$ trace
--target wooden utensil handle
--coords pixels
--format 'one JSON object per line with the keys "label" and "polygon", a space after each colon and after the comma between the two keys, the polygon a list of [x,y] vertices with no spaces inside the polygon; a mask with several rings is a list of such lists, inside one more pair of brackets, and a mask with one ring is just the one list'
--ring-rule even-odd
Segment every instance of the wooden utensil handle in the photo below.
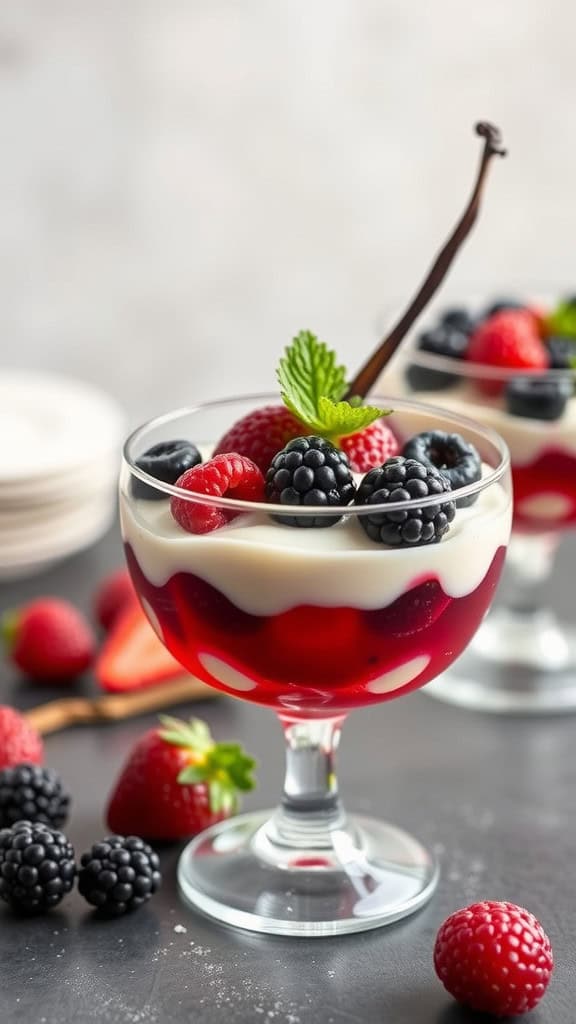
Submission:
{"label": "wooden utensil handle", "polygon": [[216,697],[216,691],[191,676],[184,675],[171,681],[149,689],[130,694],[108,694],[94,698],[72,697],[51,701],[26,711],[24,715],[29,723],[42,734],[49,734],[76,724],[123,719],[167,707],[178,703]]}

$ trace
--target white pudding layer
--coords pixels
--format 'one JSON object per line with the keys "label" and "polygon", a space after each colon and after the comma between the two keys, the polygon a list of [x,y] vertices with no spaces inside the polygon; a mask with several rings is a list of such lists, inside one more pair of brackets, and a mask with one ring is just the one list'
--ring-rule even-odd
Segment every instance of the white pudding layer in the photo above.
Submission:
{"label": "white pudding layer", "polygon": [[204,535],[193,535],[181,528],[171,515],[169,501],[152,501],[128,499],[125,487],[121,497],[121,523],[124,540],[131,546],[143,572],[153,585],[161,586],[177,573],[192,573],[216,588],[247,614],[264,615],[277,614],[300,605],[375,609],[389,605],[410,588],[427,578],[437,579],[448,596],[456,598],[470,594],[482,582],[498,548],[509,543],[512,509],[510,497],[498,482],[481,492],[475,505],[459,509],[447,535],[439,543],[413,548],[389,548],[370,541],[353,514],[330,528],[295,528],[278,524],[265,515],[243,514],[223,528]]}

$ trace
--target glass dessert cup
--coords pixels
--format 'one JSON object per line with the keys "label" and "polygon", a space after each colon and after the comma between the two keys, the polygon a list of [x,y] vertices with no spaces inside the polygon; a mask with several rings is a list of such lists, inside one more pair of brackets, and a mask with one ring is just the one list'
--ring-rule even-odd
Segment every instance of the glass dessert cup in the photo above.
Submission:
{"label": "glass dessert cup", "polygon": [[[381,387],[424,401],[433,401],[452,413],[466,413],[500,433],[510,450],[514,503],[513,530],[497,605],[491,611],[461,659],[426,690],[431,695],[467,708],[493,712],[550,713],[576,709],[576,629],[560,621],[548,605],[547,591],[559,546],[566,533],[576,527],[576,396],[568,399],[564,413],[556,420],[546,420],[510,414],[505,407],[504,391],[510,379],[533,376],[535,371],[507,370],[423,352],[409,344],[396,358],[381,381]],[[553,369],[535,373],[573,394],[574,371]]]}
{"label": "glass dessert cup", "polygon": [[[178,877],[184,899],[219,922],[258,932],[300,936],[323,936],[371,929],[397,920],[419,909],[432,896],[439,874],[434,859],[417,840],[392,825],[346,813],[339,798],[334,758],[343,722],[350,709],[380,703],[419,688],[445,669],[466,647],[490,605],[500,574],[511,525],[511,488],[507,448],[493,431],[433,407],[404,401],[375,399],[384,408],[395,408],[388,422],[401,439],[428,428],[458,431],[476,446],[483,459],[483,479],[457,492],[475,502],[458,510],[449,532],[439,543],[393,549],[371,541],[359,524],[367,506],[314,509],[315,516],[344,516],[330,528],[296,528],[280,524],[270,516],[287,512],[285,506],[200,496],[156,480],[136,467],[136,461],[150,446],[179,437],[195,441],[206,454],[231,423],[256,407],[277,402],[277,396],[248,396],[199,406],[163,416],[138,429],[126,443],[121,478],[121,521],[128,565],[146,613],[161,639],[190,672],[220,691],[276,710],[286,741],[286,773],[281,804],[274,812],[244,814],[211,827],[191,841],[180,858]],[[227,526],[199,536],[185,532],[170,515],[171,495],[238,514]],[[433,505],[439,498],[386,505],[386,511],[402,515],[408,507]],[[290,507],[290,515],[309,517],[309,509]]]}

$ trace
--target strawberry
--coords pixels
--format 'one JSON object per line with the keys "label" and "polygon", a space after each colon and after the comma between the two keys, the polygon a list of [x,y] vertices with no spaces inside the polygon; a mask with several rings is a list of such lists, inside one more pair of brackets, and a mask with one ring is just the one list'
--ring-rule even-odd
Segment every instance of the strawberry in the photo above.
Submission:
{"label": "strawberry", "polygon": [[95,675],[100,684],[105,690],[113,692],[124,692],[146,688],[184,674],[182,666],[168,651],[153,629],[138,602],[130,602],[128,606],[118,615],[104,643],[95,665]]}
{"label": "strawberry", "polygon": [[44,755],[43,744],[40,734],[27,722],[23,715],[7,705],[0,705],[0,769],[11,767],[23,763],[42,764]]}
{"label": "strawberry", "polygon": [[13,663],[23,672],[38,681],[70,681],[87,669],[93,661],[95,650],[95,640],[91,627],[81,612],[68,602],[55,598],[39,598],[31,603],[5,615],[2,622],[2,631],[9,655]]}
{"label": "strawberry", "polygon": [[390,457],[397,455],[399,451],[399,443],[391,428],[380,418],[359,432],[340,438],[340,446],[348,457],[353,472],[364,473],[373,468],[379,467]]}
{"label": "strawberry", "polygon": [[110,797],[106,815],[109,828],[121,834],[139,834],[151,839],[173,840],[188,837],[235,813],[238,808],[238,792],[252,789],[254,784],[252,774],[254,762],[236,743],[215,743],[206,724],[195,718],[188,723],[162,716],[160,728],[154,728],[145,733],[132,750]]}
{"label": "strawberry", "polygon": [[94,601],[94,612],[96,619],[105,631],[109,630],[122,609],[129,603],[136,600],[136,594],[129,573],[125,568],[121,568],[108,575],[101,583],[96,593]]}
{"label": "strawberry", "polygon": [[550,942],[542,927],[533,915],[526,910],[508,902],[483,901],[455,912],[442,924],[437,936],[434,951],[434,963],[437,975],[447,990],[457,1001],[474,1010],[499,1016],[512,1016],[531,1010],[539,1003],[547,988],[553,969],[553,956]]}
{"label": "strawberry", "polygon": [[[177,479],[176,486],[181,488],[214,496],[230,498],[246,501],[260,501],[264,499],[264,478],[261,471],[249,458],[233,452],[216,455],[205,463],[189,469]],[[235,509],[212,506],[179,497],[171,497],[170,508],[173,516],[182,528],[192,533],[203,534],[224,526],[239,514]]]}
{"label": "strawberry", "polygon": [[283,405],[261,407],[247,414],[235,423],[220,440],[215,447],[214,455],[232,452],[236,452],[250,459],[265,475],[273,457],[291,440],[308,432],[305,425],[299,420]]}
{"label": "strawberry", "polygon": [[[535,318],[528,310],[506,310],[494,315],[482,323],[472,335],[466,354],[466,359],[476,363],[508,369],[524,369],[543,370],[548,367],[548,356],[546,348],[539,335]],[[499,380],[478,379],[478,386],[487,394],[499,394],[503,385]]]}

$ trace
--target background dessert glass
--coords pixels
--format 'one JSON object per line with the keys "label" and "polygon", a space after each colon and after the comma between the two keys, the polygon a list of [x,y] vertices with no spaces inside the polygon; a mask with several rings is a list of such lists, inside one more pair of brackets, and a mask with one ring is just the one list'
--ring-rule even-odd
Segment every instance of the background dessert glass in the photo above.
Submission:
{"label": "background dessert glass", "polygon": [[576,397],[568,398],[565,412],[557,420],[546,420],[514,415],[506,411],[504,393],[509,380],[528,376],[544,378],[574,396],[574,371],[555,369],[544,371],[504,369],[419,351],[413,338],[398,354],[380,381],[381,388],[442,405],[447,411],[468,414],[500,433],[510,450],[514,500],[514,522],[499,599],[461,659],[426,690],[429,694],[459,705],[486,711],[539,713],[576,709],[576,628],[560,622],[548,604],[547,592],[557,551],[564,534],[576,526]]}
{"label": "background dessert glass", "polygon": [[[191,842],[180,859],[179,880],[183,895],[199,909],[223,922],[256,931],[293,935],[326,935],[364,930],[397,920],[421,907],[435,890],[438,873],[434,860],[415,839],[390,824],[346,814],[339,798],[333,758],[347,711],[388,700],[421,686],[447,667],[470,641],[493,597],[509,536],[511,517],[511,489],[507,449],[496,433],[467,419],[416,403],[382,399],[381,405],[395,408],[389,423],[400,438],[431,428],[459,431],[480,450],[484,465],[483,479],[457,493],[476,500],[458,511],[449,533],[439,544],[390,549],[369,540],[358,522],[367,507],[345,507],[343,521],[327,529],[299,529],[278,525],[269,514],[287,512],[286,507],[206,497],[163,484],[139,470],[135,461],[152,445],[178,437],[209,445],[245,413],[275,400],[276,396],[250,396],[197,406],[161,417],[138,429],[126,443],[121,478],[121,517],[128,564],[145,610],[162,640],[190,671],[227,694],[272,707],[279,716],[286,742],[287,767],[281,805],[273,812],[244,814],[207,830]],[[170,516],[170,495],[241,513],[228,527],[203,535],[186,534]],[[431,498],[385,506],[388,512],[438,502]],[[290,508],[291,515],[310,516],[309,508]],[[314,510],[321,516],[334,516],[335,509]]]}

